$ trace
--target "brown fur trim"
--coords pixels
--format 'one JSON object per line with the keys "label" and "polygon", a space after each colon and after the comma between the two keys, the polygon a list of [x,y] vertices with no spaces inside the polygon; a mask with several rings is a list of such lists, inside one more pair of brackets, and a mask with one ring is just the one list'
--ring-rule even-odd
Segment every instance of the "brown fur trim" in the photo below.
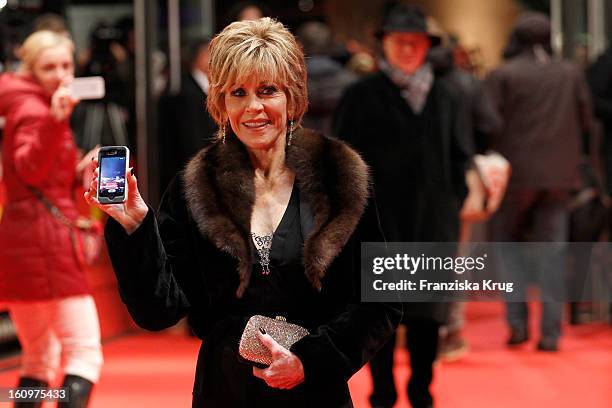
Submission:
{"label": "brown fur trim", "polygon": [[368,197],[368,170],[366,165],[356,152],[338,140],[327,138],[309,130],[303,130],[295,134],[293,144],[287,149],[286,165],[295,171],[298,184],[304,198],[310,206],[314,215],[314,226],[304,245],[304,261],[307,277],[316,289],[321,289],[321,280],[330,264],[341,251],[354,231],[364,211]]}
{"label": "brown fur trim", "polygon": [[[309,130],[297,130],[294,135],[292,145],[287,148],[286,165],[294,171],[301,195],[308,203],[314,215],[314,226],[304,244],[304,261],[306,274],[313,287],[321,290],[321,281],[334,258],[338,255],[354,231],[363,213],[368,200],[368,168],[358,154],[342,142],[325,137]],[[209,239],[220,249],[238,260],[238,271],[241,281],[236,296],[241,297],[250,279],[252,259],[250,249],[250,222],[254,201],[253,169],[245,147],[233,136],[228,136],[225,144],[217,143],[196,155],[187,166],[184,175],[187,203],[191,214],[202,234]]]}
{"label": "brown fur trim", "polygon": [[249,283],[252,266],[251,251],[247,240],[250,239],[250,221],[254,198],[253,171],[246,151],[235,138],[227,137],[227,144],[217,143],[199,152],[187,165],[184,172],[185,196],[191,215],[203,236],[209,239],[219,249],[229,254],[238,261],[238,270],[240,282],[236,295],[241,297]]}

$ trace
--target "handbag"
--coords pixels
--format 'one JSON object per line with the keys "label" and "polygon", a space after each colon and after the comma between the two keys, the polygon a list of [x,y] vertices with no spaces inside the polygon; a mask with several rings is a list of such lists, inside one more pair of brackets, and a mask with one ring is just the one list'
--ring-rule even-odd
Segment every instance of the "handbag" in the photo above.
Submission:
{"label": "handbag", "polygon": [[61,212],[62,211],[49,200],[37,189],[31,186],[27,186],[30,190],[45,207],[50,213],[54,217],[61,223],[70,229],[70,236],[74,253],[80,266],[90,266],[96,263],[102,253],[104,244],[103,234],[103,230],[101,222],[80,216],[73,222]]}
{"label": "handbag", "polygon": [[248,321],[242,334],[239,345],[239,355],[244,359],[258,366],[263,367],[269,366],[272,362],[272,357],[271,353],[266,346],[261,343],[257,336],[257,332],[261,328],[282,346],[288,349],[295,343],[310,333],[306,328],[295,324],[288,323],[284,317],[278,316],[274,319],[260,315],[254,315]]}

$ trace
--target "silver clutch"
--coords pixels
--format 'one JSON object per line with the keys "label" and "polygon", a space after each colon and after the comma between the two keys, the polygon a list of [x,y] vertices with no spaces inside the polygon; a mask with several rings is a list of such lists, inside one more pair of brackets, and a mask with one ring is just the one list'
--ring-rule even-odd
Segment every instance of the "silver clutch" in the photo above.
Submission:
{"label": "silver clutch", "polygon": [[239,348],[239,354],[244,359],[261,366],[269,366],[272,361],[272,356],[270,351],[261,342],[258,338],[256,333],[261,328],[282,346],[288,349],[295,343],[309,334],[308,330],[301,326],[287,322],[284,317],[278,316],[274,319],[260,315],[254,315],[248,321],[240,339]]}

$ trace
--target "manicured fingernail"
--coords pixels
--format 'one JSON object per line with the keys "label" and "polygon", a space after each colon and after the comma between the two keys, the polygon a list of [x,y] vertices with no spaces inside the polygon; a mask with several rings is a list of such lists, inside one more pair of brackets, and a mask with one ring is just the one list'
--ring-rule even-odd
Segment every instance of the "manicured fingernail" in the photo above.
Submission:
{"label": "manicured fingernail", "polygon": [[264,334],[265,336],[266,332],[263,328],[260,327],[259,330],[261,333],[262,334]]}
{"label": "manicured fingernail", "polygon": [[132,176],[135,174],[134,169],[134,167],[133,169],[132,167],[130,171]]}

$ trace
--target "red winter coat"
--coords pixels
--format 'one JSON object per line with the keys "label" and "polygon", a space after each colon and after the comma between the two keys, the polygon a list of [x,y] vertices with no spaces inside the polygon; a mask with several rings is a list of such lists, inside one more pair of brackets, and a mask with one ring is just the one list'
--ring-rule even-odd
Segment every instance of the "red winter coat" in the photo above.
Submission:
{"label": "red winter coat", "polygon": [[45,300],[89,293],[84,272],[78,265],[70,237],[70,229],[59,222],[26,186],[31,185],[40,191],[70,219],[76,218],[77,212],[72,195],[77,159],[77,150],[67,121],[57,122],[50,115],[50,98],[44,95],[42,88],[30,78],[13,74],[0,75],[0,116],[6,116],[3,144],[3,177],[6,188],[7,201],[0,224],[0,301],[24,301]]}

